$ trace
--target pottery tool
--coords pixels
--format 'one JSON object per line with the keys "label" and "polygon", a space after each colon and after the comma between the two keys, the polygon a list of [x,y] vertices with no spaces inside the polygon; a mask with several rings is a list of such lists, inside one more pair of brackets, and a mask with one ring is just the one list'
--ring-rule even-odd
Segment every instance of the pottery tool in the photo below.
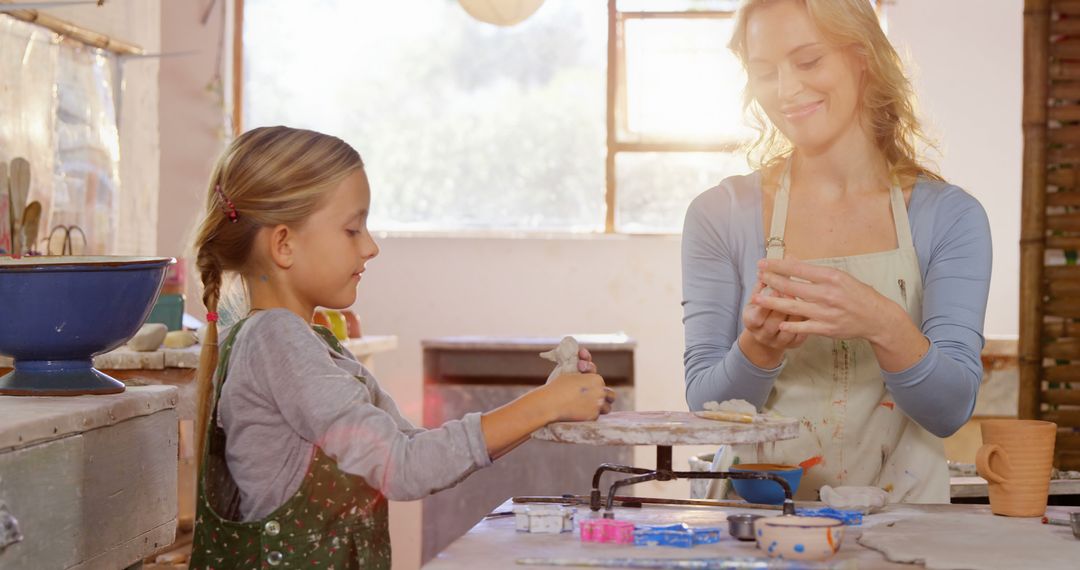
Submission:
{"label": "pottery tool", "polygon": [[35,246],[39,230],[40,218],[42,211],[41,203],[35,200],[31,202],[25,209],[22,214],[21,223],[21,227],[23,251],[18,253],[37,253]]}
{"label": "pottery tool", "polygon": [[25,158],[17,157],[11,161],[8,172],[9,188],[9,214],[11,229],[12,251],[17,255],[21,255],[23,250],[21,226],[21,216],[25,208],[30,186],[30,164]]}
{"label": "pottery tool", "polygon": [[[677,505],[694,506],[737,508],[741,509],[782,511],[783,507],[778,505],[751,503],[739,501],[692,499],[678,499],[620,496],[614,496],[614,506],[638,508],[645,504]],[[544,503],[568,505],[589,505],[592,497],[581,495],[564,495],[560,497],[548,496],[525,496],[513,497],[513,503]]]}
{"label": "pottery tool", "polygon": [[9,241],[12,222],[9,211],[10,207],[8,185],[8,172],[7,163],[0,161],[0,252],[9,253],[11,246]]}
{"label": "pottery tool", "polygon": [[748,557],[734,557],[730,558],[693,558],[687,559],[643,558],[521,558],[517,560],[518,565],[535,566],[586,567],[599,568],[641,568],[665,570],[699,569],[706,570],[841,570],[856,567],[853,561],[844,561],[833,564],[813,563],[775,559]]}
{"label": "pottery tool", "polygon": [[750,414],[726,411],[721,411],[705,410],[703,411],[697,411],[693,412],[696,416],[711,420],[735,422],[738,423],[756,423],[764,420],[755,414]]}

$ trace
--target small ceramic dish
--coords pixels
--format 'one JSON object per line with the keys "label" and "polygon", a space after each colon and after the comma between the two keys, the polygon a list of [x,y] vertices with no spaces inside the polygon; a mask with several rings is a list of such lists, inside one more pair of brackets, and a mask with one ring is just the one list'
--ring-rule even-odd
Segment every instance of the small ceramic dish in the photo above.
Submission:
{"label": "small ceramic dish", "polygon": [[[785,498],[784,491],[780,484],[774,481],[765,479],[730,479],[734,489],[739,496],[750,503],[781,505]],[[796,466],[769,464],[741,464],[730,467],[729,472],[768,472],[783,478],[791,488],[792,496],[797,491],[803,472],[801,467]]]}
{"label": "small ceramic dish", "polygon": [[839,550],[844,532],[844,524],[836,519],[820,517],[780,516],[760,519],[755,522],[755,532],[757,536],[757,547],[767,553],[769,557],[800,560],[824,560],[830,558]]}
{"label": "small ceramic dish", "polygon": [[764,518],[762,515],[748,514],[732,514],[727,517],[729,534],[739,540],[746,541],[751,541],[755,540],[754,522],[758,519]]}

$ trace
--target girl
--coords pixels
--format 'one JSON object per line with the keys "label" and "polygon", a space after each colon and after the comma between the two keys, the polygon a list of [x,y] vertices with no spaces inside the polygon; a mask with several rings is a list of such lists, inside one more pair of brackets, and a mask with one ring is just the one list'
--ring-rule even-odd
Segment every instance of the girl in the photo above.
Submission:
{"label": "girl", "polygon": [[947,182],[917,159],[914,146],[923,137],[913,111],[911,88],[868,0],[747,0],[738,13],[731,46],[748,73],[746,101],[759,123],[760,135],[750,154],[760,169],[748,176],[731,177],[699,196],[689,208],[684,226],[683,253],[686,396],[691,409],[701,409],[706,401],[740,398],[785,416],[802,418],[800,438],[765,446],[760,455],[753,449],[737,449],[740,461],[802,465],[805,473],[796,497],[812,500],[823,485],[879,486],[895,501],[949,503],[950,493],[942,438],[954,433],[970,417],[981,378],[982,330],[990,277],[991,245],[987,214],[973,197]]}
{"label": "girl", "polygon": [[[320,568],[390,568],[387,499],[413,500],[450,486],[524,442],[531,432],[553,421],[590,420],[609,410],[613,397],[583,349],[579,375],[563,375],[489,414],[469,414],[432,431],[413,427],[373,377],[326,329],[309,326],[315,307],[342,308],[352,306],[365,266],[380,251],[366,228],[370,192],[360,156],[349,145],[332,136],[284,127],[259,128],[237,137],[218,162],[211,177],[206,214],[196,238],[197,264],[204,287],[203,300],[209,312],[198,379],[199,393],[200,475],[191,568],[315,567]],[[225,331],[218,355],[217,313],[223,273],[236,272],[248,289],[251,313]]]}

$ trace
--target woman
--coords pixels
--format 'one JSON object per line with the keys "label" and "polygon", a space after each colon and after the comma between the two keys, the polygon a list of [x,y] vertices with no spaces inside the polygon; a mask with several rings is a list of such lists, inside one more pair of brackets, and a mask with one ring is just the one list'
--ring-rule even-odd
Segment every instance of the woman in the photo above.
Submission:
{"label": "woman", "polygon": [[949,503],[948,473],[942,440],[968,421],[982,375],[980,355],[991,262],[990,232],[985,212],[975,199],[919,162],[914,148],[923,137],[913,111],[911,88],[868,0],[749,0],[740,8],[730,46],[748,71],[747,104],[759,121],[760,135],[750,151],[755,173],[729,178],[696,198],[686,214],[682,251],[686,349],[684,357],[687,402],[696,411],[708,401],[744,399],[765,410],[802,420],[799,438],[736,451],[740,461],[803,465],[804,476],[796,497],[813,499],[822,485],[878,486],[889,492],[891,502]]}

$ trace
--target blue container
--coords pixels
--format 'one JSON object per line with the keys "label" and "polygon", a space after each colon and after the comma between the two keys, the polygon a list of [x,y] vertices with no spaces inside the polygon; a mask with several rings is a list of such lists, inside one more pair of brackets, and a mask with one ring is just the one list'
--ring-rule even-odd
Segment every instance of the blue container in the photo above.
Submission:
{"label": "blue container", "polygon": [[[785,497],[782,486],[777,482],[770,480],[740,479],[730,479],[737,494],[745,500],[752,503],[767,504],[783,504]],[[732,466],[728,471],[735,472],[768,472],[781,477],[789,484],[793,495],[797,491],[803,472],[802,467],[771,464],[741,464]]]}
{"label": "blue container", "polygon": [[148,315],[158,295],[168,266],[176,261],[171,258],[149,257],[44,257],[0,258],[0,353],[14,358],[14,370],[0,378],[0,395],[57,396],[116,393],[124,391],[123,384],[93,368],[92,357],[122,345],[136,333]]}

